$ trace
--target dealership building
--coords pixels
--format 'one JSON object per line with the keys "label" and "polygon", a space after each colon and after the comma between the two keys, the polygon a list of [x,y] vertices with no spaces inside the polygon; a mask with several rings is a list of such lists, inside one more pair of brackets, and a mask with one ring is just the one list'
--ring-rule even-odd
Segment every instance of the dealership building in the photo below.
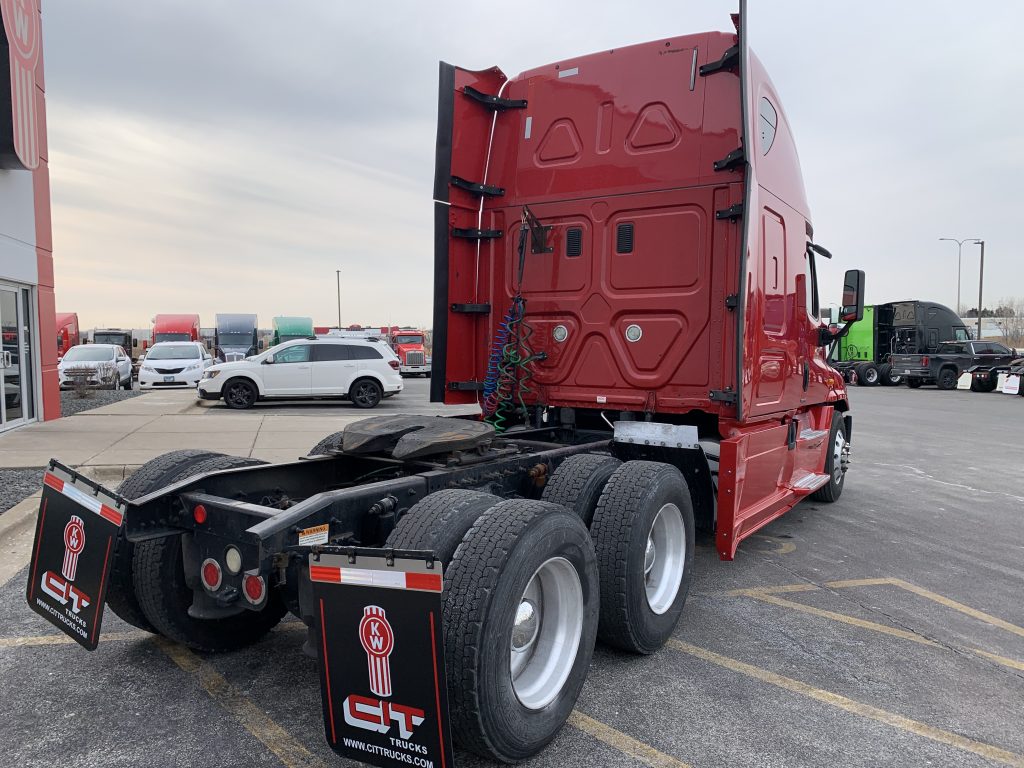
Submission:
{"label": "dealership building", "polygon": [[0,42],[0,328],[2,335],[0,374],[3,396],[0,402],[0,431],[60,415],[60,400],[56,366],[57,360],[49,180],[48,176],[40,0],[0,0],[2,23]]}

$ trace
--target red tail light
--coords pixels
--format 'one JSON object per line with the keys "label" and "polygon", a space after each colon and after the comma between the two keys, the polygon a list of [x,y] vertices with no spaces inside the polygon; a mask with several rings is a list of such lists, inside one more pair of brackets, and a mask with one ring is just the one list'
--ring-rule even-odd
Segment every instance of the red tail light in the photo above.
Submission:
{"label": "red tail light", "polygon": [[929,364],[929,357],[924,355],[921,359],[921,365],[926,368]]}
{"label": "red tail light", "polygon": [[215,591],[221,586],[222,580],[222,571],[218,562],[212,558],[208,558],[202,563],[201,570],[201,576],[204,586],[211,592]]}
{"label": "red tail light", "polygon": [[243,591],[247,600],[253,605],[257,605],[263,601],[266,595],[266,584],[264,579],[260,576],[246,575],[243,581]]}
{"label": "red tail light", "polygon": [[195,507],[193,511],[193,516],[196,523],[201,525],[205,523],[207,519],[207,511],[205,507],[200,504]]}
{"label": "red tail light", "polygon": [[392,369],[396,371],[400,369],[400,364],[398,360],[389,360],[389,364]]}

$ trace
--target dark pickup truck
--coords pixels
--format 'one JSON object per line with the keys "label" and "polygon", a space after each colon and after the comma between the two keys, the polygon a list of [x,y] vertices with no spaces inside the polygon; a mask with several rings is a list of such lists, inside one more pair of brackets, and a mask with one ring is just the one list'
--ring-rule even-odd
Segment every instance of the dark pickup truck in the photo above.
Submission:
{"label": "dark pickup truck", "polygon": [[891,356],[892,374],[904,376],[908,386],[914,388],[930,383],[936,384],[939,389],[955,389],[960,375],[968,371],[975,374],[971,389],[982,391],[990,391],[995,388],[995,368],[1005,368],[1017,357],[1016,353],[1000,343],[983,341],[942,342],[933,354],[895,354]]}

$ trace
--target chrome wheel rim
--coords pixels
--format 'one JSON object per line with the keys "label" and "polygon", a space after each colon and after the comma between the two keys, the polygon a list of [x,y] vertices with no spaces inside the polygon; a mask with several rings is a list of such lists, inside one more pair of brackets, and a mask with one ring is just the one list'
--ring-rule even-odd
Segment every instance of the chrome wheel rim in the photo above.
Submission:
{"label": "chrome wheel rim", "polygon": [[844,475],[848,468],[849,460],[849,452],[846,440],[842,430],[837,430],[835,440],[833,446],[833,479],[836,484],[842,483]]}
{"label": "chrome wheel rim", "polygon": [[870,368],[865,371],[865,381],[869,383],[876,383],[879,378],[878,370],[874,368]]}
{"label": "chrome wheel rim", "polygon": [[583,628],[583,594],[580,578],[572,564],[564,557],[555,557],[544,562],[533,574],[517,605],[510,634],[510,671],[513,689],[521,704],[532,710],[541,709],[551,703],[559,694],[570,674],[576,659]]}
{"label": "chrome wheel rim", "polygon": [[664,614],[673,605],[681,585],[687,557],[685,531],[681,512],[675,504],[670,503],[662,506],[655,518],[648,533],[644,562],[644,572],[646,599],[651,610],[656,614]]}

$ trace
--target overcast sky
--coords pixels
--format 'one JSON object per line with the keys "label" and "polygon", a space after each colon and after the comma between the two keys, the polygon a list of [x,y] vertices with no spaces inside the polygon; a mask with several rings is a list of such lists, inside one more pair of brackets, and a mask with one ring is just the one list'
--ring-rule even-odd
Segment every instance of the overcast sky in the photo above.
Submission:
{"label": "overcast sky", "polygon": [[[432,293],[432,184],[439,58],[474,70],[498,64],[508,75],[575,55],[692,32],[730,29],[735,2],[521,2],[512,7],[464,2],[351,3],[322,0],[296,4],[255,0],[114,2],[110,0],[49,0],[44,5],[45,59],[58,309],[78,312],[84,328],[102,325],[148,326],[154,313],[197,311],[206,326],[220,312],[258,312],[263,326],[278,314],[312,315],[319,325],[336,322],[335,269],[342,269],[342,322],[430,324]],[[1024,25],[1024,5],[992,2],[832,3],[808,0],[751,0],[751,42],[779,89],[799,147],[816,238],[836,255],[819,276],[823,299],[836,301],[843,269],[866,269],[869,304],[909,297],[955,304],[957,248],[938,237],[986,239],[986,307],[1005,296],[1024,296],[1024,269],[1015,232],[1020,221],[1024,66],[1019,31]],[[978,285],[978,248],[964,246],[963,302],[975,307]]]}

